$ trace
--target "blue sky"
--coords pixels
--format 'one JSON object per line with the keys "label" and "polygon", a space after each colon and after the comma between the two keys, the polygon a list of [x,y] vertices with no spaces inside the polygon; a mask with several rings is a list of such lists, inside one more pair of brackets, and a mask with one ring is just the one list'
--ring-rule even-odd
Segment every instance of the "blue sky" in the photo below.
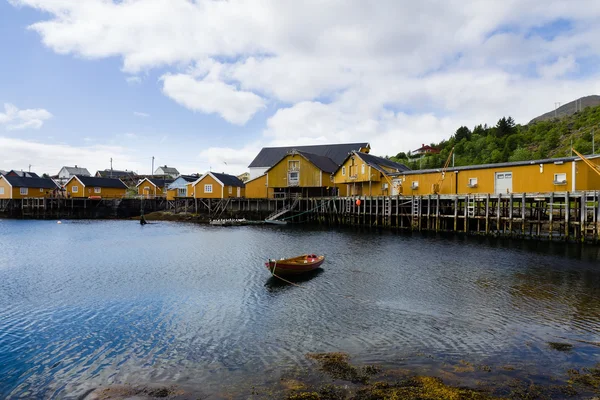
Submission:
{"label": "blue sky", "polygon": [[575,1],[566,8],[560,1],[478,1],[417,3],[385,0],[366,8],[362,2],[324,4],[311,0],[299,8],[296,2],[243,0],[224,2],[173,0],[126,0],[119,2],[92,0],[0,0],[0,48],[5,56],[0,64],[0,169],[26,169],[30,163],[36,172],[56,173],[61,166],[77,164],[94,170],[108,167],[111,156],[115,168],[150,172],[152,155],[158,164],[174,165],[185,173],[215,170],[241,174],[261,146],[364,141],[371,142],[374,153],[382,155],[411,150],[421,144],[449,137],[460,124],[492,123],[507,114],[522,123],[562,102],[599,92],[597,68],[600,6],[587,0]]}

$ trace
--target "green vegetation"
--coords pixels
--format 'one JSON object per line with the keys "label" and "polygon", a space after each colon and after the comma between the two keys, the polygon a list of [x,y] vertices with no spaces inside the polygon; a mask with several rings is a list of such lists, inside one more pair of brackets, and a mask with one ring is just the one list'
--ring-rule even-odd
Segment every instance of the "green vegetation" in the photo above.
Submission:
{"label": "green vegetation", "polygon": [[[410,158],[410,154],[400,153],[390,158],[395,161],[402,163],[413,169],[439,168],[443,166],[454,146],[455,153],[455,165],[459,166],[494,163],[513,161],[522,161],[570,156],[571,141],[576,150],[584,154],[592,154],[592,132],[600,133],[600,106],[587,108],[572,115],[522,126],[516,124],[511,117],[502,117],[495,126],[478,125],[472,130],[465,126],[459,127],[451,138],[430,146],[440,150],[440,154],[433,154],[425,156],[422,160]],[[600,141],[596,149],[600,147]]]}

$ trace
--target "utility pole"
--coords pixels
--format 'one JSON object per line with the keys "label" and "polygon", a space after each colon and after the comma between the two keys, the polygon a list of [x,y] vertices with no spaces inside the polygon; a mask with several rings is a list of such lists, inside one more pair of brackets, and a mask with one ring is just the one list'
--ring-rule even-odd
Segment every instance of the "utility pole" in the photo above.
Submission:
{"label": "utility pole", "polygon": [[455,165],[455,153],[453,153],[452,156],[452,167],[456,166]]}
{"label": "utility pole", "polygon": [[31,166],[33,165],[29,164],[29,168],[28,171],[31,172]]}
{"label": "utility pole", "polygon": [[592,128],[592,153],[594,156],[595,152],[595,128]]}
{"label": "utility pole", "polygon": [[111,156],[110,161],[110,178],[114,177],[113,176],[112,171],[113,173],[113,167],[112,162],[113,160]]}
{"label": "utility pole", "polygon": [[152,169],[151,174],[153,177],[154,173],[154,161],[155,157],[153,155],[152,157]]}
{"label": "utility pole", "polygon": [[557,116],[557,110],[561,103],[559,102],[555,102],[555,119]]}
{"label": "utility pole", "polygon": [[570,153],[572,157],[573,155],[573,140],[571,137],[570,146]]}

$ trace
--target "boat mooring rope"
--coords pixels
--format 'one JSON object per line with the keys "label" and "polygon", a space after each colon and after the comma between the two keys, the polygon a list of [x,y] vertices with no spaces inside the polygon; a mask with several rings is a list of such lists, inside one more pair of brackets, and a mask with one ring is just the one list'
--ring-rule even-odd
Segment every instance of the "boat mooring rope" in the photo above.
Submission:
{"label": "boat mooring rope", "polygon": [[275,274],[276,264],[277,266],[277,260],[273,260],[275,261],[274,266],[271,272],[272,272],[272,276],[273,276],[280,279],[285,282],[298,287],[301,288],[305,289],[304,287],[295,283],[285,279]]}

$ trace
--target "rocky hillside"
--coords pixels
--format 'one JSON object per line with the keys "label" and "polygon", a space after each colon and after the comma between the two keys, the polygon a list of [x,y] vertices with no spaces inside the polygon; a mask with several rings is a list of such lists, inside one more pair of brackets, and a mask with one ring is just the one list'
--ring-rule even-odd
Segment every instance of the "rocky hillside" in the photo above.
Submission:
{"label": "rocky hillside", "polygon": [[532,124],[537,122],[551,120],[555,118],[561,118],[566,116],[570,116],[588,107],[595,107],[600,105],[600,96],[596,95],[591,95],[570,102],[566,104],[562,105],[555,110],[550,111],[531,120],[528,124]]}

